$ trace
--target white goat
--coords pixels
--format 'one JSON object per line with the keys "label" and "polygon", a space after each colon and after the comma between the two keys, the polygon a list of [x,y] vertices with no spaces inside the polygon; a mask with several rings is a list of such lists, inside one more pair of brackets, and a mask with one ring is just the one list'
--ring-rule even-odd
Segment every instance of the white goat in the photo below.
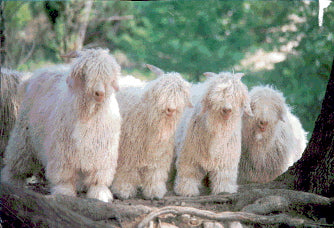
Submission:
{"label": "white goat", "polygon": [[247,87],[240,80],[243,74],[239,73],[234,75],[227,72],[223,72],[218,74],[210,73],[205,73],[206,76],[212,75],[204,83],[196,86],[193,92],[200,95],[193,95],[193,100],[197,101],[195,108],[192,110],[191,117],[183,123],[187,127],[181,126],[179,127],[185,129],[184,141],[176,145],[178,154],[176,165],[177,173],[174,189],[176,194],[187,196],[194,196],[200,194],[199,188],[202,180],[207,173],[211,183],[212,194],[217,194],[221,192],[227,192],[232,193],[237,191],[237,179],[238,167],[241,151],[241,118],[244,111],[249,115],[252,115],[249,104],[249,100]]}
{"label": "white goat", "polygon": [[175,130],[183,111],[185,107],[191,105],[189,99],[189,83],[182,79],[179,73],[165,73],[155,66],[147,65],[154,72],[160,77],[150,82],[144,87],[130,88],[122,91],[117,95],[123,120],[121,131],[118,166],[112,187],[112,191],[121,198],[127,198],[135,196],[138,187],[143,187],[143,194],[145,198],[162,198],[166,192],[166,184],[174,153],[174,138]]}
{"label": "white goat", "polygon": [[2,181],[22,185],[24,178],[33,172],[39,162],[45,167],[47,178],[51,185],[51,193],[76,196],[76,181],[82,181],[88,188],[87,197],[108,201],[112,200],[112,194],[108,188],[111,184],[116,170],[121,119],[115,93],[118,89],[118,77],[120,73],[120,67],[112,56],[110,56],[107,50],[97,49],[92,49],[70,53],[68,57],[78,57],[73,64],[69,72],[58,72],[54,69],[46,69],[38,71],[26,84],[26,90],[25,97],[20,108],[19,116],[8,144],[5,155],[5,161],[6,165],[2,171]]}
{"label": "white goat", "polygon": [[300,158],[306,146],[307,141],[306,137],[307,133],[304,130],[298,118],[293,115],[286,103],[282,93],[268,86],[257,86],[250,91],[251,103],[251,107],[254,114],[253,118],[244,116],[243,120],[242,141],[243,146],[239,172],[240,171],[239,182],[256,182],[263,183],[271,181],[288,169],[292,164]]}

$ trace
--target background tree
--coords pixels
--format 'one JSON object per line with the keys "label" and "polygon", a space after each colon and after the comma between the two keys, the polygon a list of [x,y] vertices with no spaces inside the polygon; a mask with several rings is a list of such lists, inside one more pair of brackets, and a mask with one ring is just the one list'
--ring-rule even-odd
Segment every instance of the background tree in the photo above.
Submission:
{"label": "background tree", "polygon": [[68,53],[69,51],[78,50],[82,50],[84,41],[89,20],[90,12],[92,7],[93,1],[89,0],[90,1],[72,0],[74,1],[62,2],[45,1],[44,7],[53,29],[55,33],[56,41],[59,45],[61,55]]}
{"label": "background tree", "polygon": [[[312,136],[302,157],[294,166],[290,168],[286,175],[283,175],[283,178],[289,178],[293,180],[293,189],[304,191],[311,192],[329,197],[334,197],[334,122],[334,57],[333,60],[331,75],[327,87],[325,96],[322,103],[321,112],[316,121]],[[293,177],[289,177],[290,174]]]}
{"label": "background tree", "polygon": [[4,62],[5,48],[5,44],[4,46],[5,41],[5,37],[4,30],[5,30],[4,23],[4,2],[1,2],[0,5],[0,63],[2,66]]}

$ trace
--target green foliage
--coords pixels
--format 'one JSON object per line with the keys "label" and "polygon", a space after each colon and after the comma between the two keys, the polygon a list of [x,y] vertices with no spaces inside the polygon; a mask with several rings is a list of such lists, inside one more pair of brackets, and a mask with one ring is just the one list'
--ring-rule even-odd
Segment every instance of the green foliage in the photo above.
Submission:
{"label": "green foliage", "polygon": [[8,62],[14,65],[20,64],[20,59],[17,58],[22,54],[22,49],[17,48],[17,44],[24,42],[26,34],[23,30],[27,25],[32,18],[32,16],[29,10],[29,4],[22,2],[16,3],[18,2],[6,2],[4,9],[5,27],[4,25],[5,31],[5,36],[11,38],[7,39],[7,49],[10,49],[9,57],[6,62],[5,58],[5,66]]}
{"label": "green foliage", "polygon": [[323,27],[319,28],[317,15],[314,13],[316,8],[316,3],[310,3],[310,5],[299,4],[295,12],[306,18],[305,23],[297,24],[297,32],[288,33],[283,35],[288,36],[287,40],[293,40],[302,34],[303,37],[296,48],[297,54],[292,54],[284,61],[275,65],[274,70],[252,73],[253,78],[256,73],[258,83],[255,84],[271,84],[283,92],[288,102],[293,109],[292,111],[301,119],[304,127],[307,131],[312,132],[315,121],[320,111],[333,60],[334,48],[334,5],[330,6],[326,11]]}
{"label": "green foliage", "polygon": [[192,75],[187,79],[194,81],[198,81],[201,74],[206,71],[220,71],[224,69],[229,69],[244,57],[244,54],[240,51],[248,48],[252,42],[252,37],[247,36],[247,28],[241,23],[243,12],[239,1],[237,5],[230,1],[207,1],[200,4],[195,4],[191,1],[173,1],[171,2],[148,2],[135,5],[136,10],[135,14],[136,22],[131,26],[138,27],[131,35],[125,34],[115,41],[119,47],[124,47],[127,53],[135,60],[150,63],[158,66],[168,71],[172,70]]}

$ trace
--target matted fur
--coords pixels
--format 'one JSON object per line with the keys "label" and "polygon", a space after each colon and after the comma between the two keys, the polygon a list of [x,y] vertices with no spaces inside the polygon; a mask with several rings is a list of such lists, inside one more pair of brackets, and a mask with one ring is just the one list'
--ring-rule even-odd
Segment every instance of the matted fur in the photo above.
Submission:
{"label": "matted fur", "polygon": [[173,157],[174,143],[174,136],[176,127],[184,109],[189,103],[189,91],[190,85],[177,73],[173,72],[164,74],[149,83],[144,87],[130,88],[119,92],[117,95],[123,120],[121,131],[118,166],[112,187],[112,192],[122,198],[127,198],[135,196],[138,187],[142,187],[144,198],[162,198],[166,192],[166,184]]}
{"label": "matted fur", "polygon": [[175,193],[179,195],[189,196],[200,195],[200,190],[201,182],[205,175],[209,174],[211,185],[212,194],[217,194],[221,192],[228,192],[232,193],[237,191],[237,181],[238,167],[241,151],[241,118],[245,110],[250,115],[252,115],[249,105],[248,89],[240,80],[241,74],[234,75],[226,71],[208,78],[205,83],[199,85],[195,85],[193,100],[197,102],[195,108],[189,112],[191,117],[185,120],[183,124],[187,124],[178,128],[183,128],[185,135],[182,142],[176,144],[178,156],[176,164],[177,174],[174,187]]}
{"label": "matted fur", "polygon": [[1,67],[0,70],[0,115],[0,147],[0,157],[1,155],[0,167],[2,167],[2,160],[5,149],[7,145],[11,130],[14,126],[17,116],[19,107],[22,100],[23,96],[20,91],[20,85],[31,76],[30,73],[16,71]]}
{"label": "matted fur", "polygon": [[[108,188],[112,182],[117,163],[119,138],[121,122],[118,106],[114,91],[117,87],[118,76],[120,75],[120,67],[112,56],[110,56],[107,50],[97,49],[92,49],[79,52],[79,56],[73,63],[69,72],[58,71],[54,68],[50,69],[43,69],[35,73],[33,77],[26,84],[26,93],[20,109],[19,116],[8,144],[5,156],[6,165],[2,171],[2,181],[21,185],[25,177],[32,173],[39,163],[42,163],[46,171],[46,176],[51,185],[51,193],[76,196],[76,181],[82,181],[88,188],[87,197],[107,201],[112,200],[112,194]],[[97,98],[96,92],[105,94]]]}
{"label": "matted fur", "polygon": [[250,91],[251,103],[251,107],[254,114],[253,119],[244,115],[243,122],[242,138],[243,146],[240,164],[240,174],[239,178],[240,182],[256,182],[263,183],[268,182],[274,179],[285,171],[295,162],[300,158],[306,146],[307,141],[305,132],[298,118],[292,114],[286,103],[282,93],[269,86],[257,86]]}

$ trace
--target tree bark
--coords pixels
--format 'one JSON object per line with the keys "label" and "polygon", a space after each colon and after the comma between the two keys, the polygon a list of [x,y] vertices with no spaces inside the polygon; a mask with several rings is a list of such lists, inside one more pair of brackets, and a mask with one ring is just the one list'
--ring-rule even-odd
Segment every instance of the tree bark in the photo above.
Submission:
{"label": "tree bark", "polygon": [[85,2],[83,11],[82,15],[82,19],[81,17],[79,25],[78,37],[76,43],[76,50],[81,50],[83,47],[83,45],[87,28],[88,25],[90,12],[92,7],[93,1],[89,0]]}
{"label": "tree bark", "polygon": [[5,46],[5,32],[4,9],[5,5],[4,1],[1,1],[0,6],[0,66],[2,66],[4,65],[6,49]]}
{"label": "tree bark", "polygon": [[[73,0],[75,1],[65,2],[64,5],[64,10],[58,15],[59,19],[58,18],[55,25],[56,28],[58,24],[58,29],[54,29],[59,40],[61,50],[59,54],[64,55],[71,51],[77,50],[81,50],[83,48],[90,14],[92,8],[93,2],[92,0],[85,1],[81,0]],[[52,13],[52,11],[48,11],[47,13]]]}
{"label": "tree bark", "polygon": [[334,197],[334,58],[333,63],[324,99],[323,99],[321,112],[316,121],[314,131],[306,149],[302,157],[293,167],[288,170],[287,175],[283,175],[283,177],[292,176],[292,178],[294,189],[298,190],[311,192],[329,197]]}
{"label": "tree bark", "polygon": [[156,207],[149,207],[141,205],[129,205],[109,203],[105,203],[101,201],[93,199],[87,199],[62,195],[44,195],[25,189],[18,188],[1,182],[0,188],[1,206],[1,218],[5,224],[10,224],[12,220],[17,226],[36,227],[115,227],[114,223],[117,227],[122,221],[125,225],[129,223],[135,218],[151,212]]}

